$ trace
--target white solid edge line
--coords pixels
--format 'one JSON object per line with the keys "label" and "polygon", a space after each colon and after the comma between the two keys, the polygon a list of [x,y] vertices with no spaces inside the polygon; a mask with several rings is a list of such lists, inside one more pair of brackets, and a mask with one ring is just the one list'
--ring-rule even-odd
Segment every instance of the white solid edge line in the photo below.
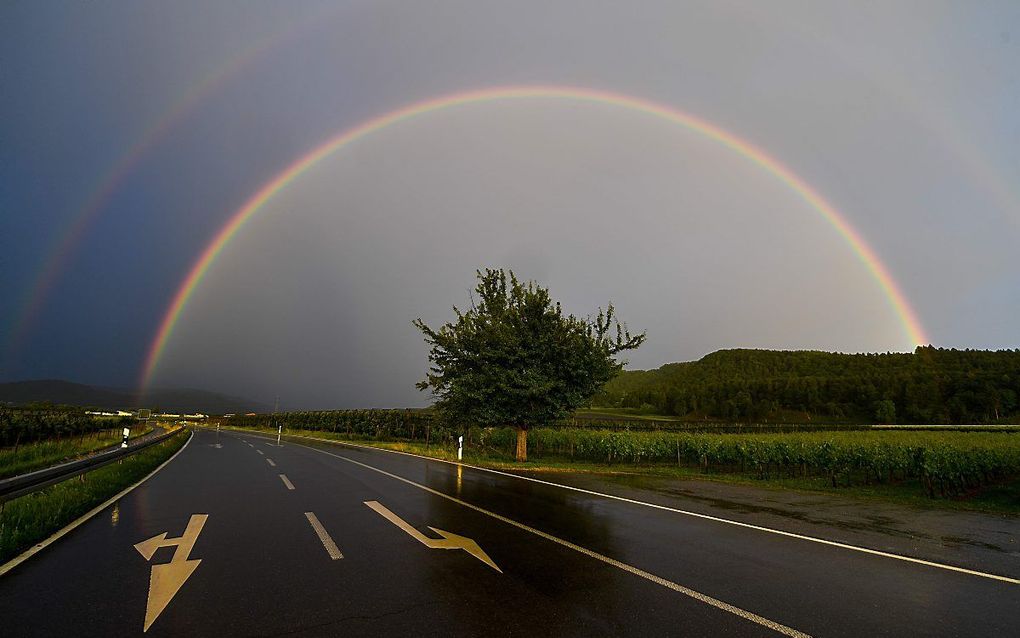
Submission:
{"label": "white solid edge line", "polygon": [[628,564],[501,515],[381,469],[343,456],[297,443],[307,449],[349,462],[400,481],[453,502],[540,537],[590,557],[701,602],[792,638],[811,638],[810,634],[805,633],[684,586]]}
{"label": "white solid edge line", "polygon": [[839,548],[971,575],[1020,585],[1020,579],[965,568],[848,544],[742,522],[710,515],[599,492],[492,469],[400,451],[377,447],[292,434],[288,436],[339,445],[381,451],[471,468],[477,470],[560,488],[628,503],[713,521]]}
{"label": "white solid edge line", "polygon": [[282,481],[288,490],[295,490],[295,487],[285,474],[280,473],[279,476]]}
{"label": "white solid edge line", "polygon": [[33,546],[8,562],[0,566],[0,576],[2,576],[82,524],[145,482],[173,460],[189,445],[195,434],[193,430],[188,439],[182,447],[169,458],[144,477],[64,527],[43,541]]}
{"label": "white solid edge line", "polygon": [[344,557],[335,542],[313,512],[305,512],[306,517],[332,560],[338,560]]}

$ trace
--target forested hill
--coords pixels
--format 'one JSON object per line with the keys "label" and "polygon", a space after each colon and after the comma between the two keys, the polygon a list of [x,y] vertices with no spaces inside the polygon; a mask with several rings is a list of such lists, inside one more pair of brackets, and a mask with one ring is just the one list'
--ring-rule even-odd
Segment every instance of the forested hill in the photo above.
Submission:
{"label": "forested hill", "polygon": [[671,364],[650,371],[626,371],[607,385],[605,395],[596,400],[596,406],[633,408],[691,419],[710,418],[728,420],[826,420],[886,423],[999,423],[1020,421],[1020,350],[982,351],[918,347],[914,353],[864,354],[844,354],[810,351],[726,350],[712,353],[697,361]]}

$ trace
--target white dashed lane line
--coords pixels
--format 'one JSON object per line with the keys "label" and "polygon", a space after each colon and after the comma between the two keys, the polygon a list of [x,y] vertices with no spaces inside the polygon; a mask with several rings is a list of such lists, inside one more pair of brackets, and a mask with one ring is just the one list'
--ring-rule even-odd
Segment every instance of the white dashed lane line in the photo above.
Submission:
{"label": "white dashed lane line", "polygon": [[328,554],[332,560],[338,560],[343,558],[343,555],[334,541],[330,536],[316,516],[313,512],[306,512],[305,515],[313,529],[319,538]]}

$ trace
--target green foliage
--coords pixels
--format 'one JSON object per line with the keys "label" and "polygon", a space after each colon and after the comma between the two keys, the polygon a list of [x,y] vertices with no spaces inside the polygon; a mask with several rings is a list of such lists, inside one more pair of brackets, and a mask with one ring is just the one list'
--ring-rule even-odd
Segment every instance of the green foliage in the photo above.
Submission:
{"label": "green foliage", "polygon": [[[731,434],[636,432],[562,428],[534,430],[529,438],[533,457],[546,456],[601,463],[670,463],[698,467],[707,472],[732,473],[749,473],[760,478],[814,476],[828,477],[834,487],[919,479],[929,497],[950,497],[1020,474],[1020,432],[806,432],[782,434]],[[477,437],[478,445],[510,454],[515,444],[515,432],[509,428],[489,428]]]}
{"label": "green foliage", "polygon": [[98,432],[60,439],[51,439],[0,449],[0,479],[21,474],[69,460],[118,443],[122,439],[120,430],[103,430]]}
{"label": "green foliage", "polygon": [[244,428],[275,429],[278,425],[288,429],[300,429],[343,434],[351,438],[386,440],[395,438],[402,439],[438,440],[454,437],[454,431],[450,425],[435,418],[432,412],[419,410],[401,409],[386,410],[371,409],[365,410],[313,411],[289,412],[277,414],[240,415],[222,420],[222,424]]}
{"label": "green foliage", "polygon": [[875,414],[874,418],[877,423],[890,424],[894,424],[896,421],[896,412],[895,403],[888,399],[884,399],[875,403]]}
{"label": "green foliage", "polygon": [[[390,440],[397,439],[445,441],[479,426],[472,424],[451,422],[433,410],[391,409],[361,409],[359,410],[300,411],[271,414],[240,415],[220,420],[223,425],[276,431],[276,427],[342,434],[350,438],[359,439]],[[687,422],[619,417],[598,418],[567,417],[547,427],[635,430],[693,431],[702,432],[772,432],[838,430],[866,430],[871,426],[830,424],[816,424],[808,426],[789,424],[751,424],[708,422]]]}
{"label": "green foliage", "polygon": [[0,407],[0,447],[17,446],[29,442],[83,435],[113,428],[129,427],[136,422],[131,417],[115,418],[99,418],[84,414],[82,409],[71,410],[45,406],[38,408],[8,408]]}
{"label": "green foliage", "polygon": [[186,429],[165,441],[140,451],[119,462],[102,467],[77,478],[70,479],[36,492],[22,496],[5,503],[0,511],[0,563],[5,562],[33,544],[45,538],[128,486],[141,479],[183,446],[189,437]]}
{"label": "green foliage", "polygon": [[646,412],[651,405],[658,414],[674,416],[690,421],[705,419],[736,421],[790,420],[863,423],[890,422],[912,424],[1020,423],[1020,350],[984,351],[941,349],[930,347],[918,347],[914,353],[862,354],[854,355],[808,351],[729,350],[716,352],[694,362],[670,364],[655,370],[624,372],[607,384],[603,393],[596,398],[596,404],[603,407],[632,408]]}
{"label": "green foliage", "polygon": [[532,282],[520,283],[512,272],[488,269],[478,273],[477,299],[465,313],[454,307],[456,319],[435,331],[419,319],[415,323],[430,346],[430,370],[425,381],[418,384],[419,390],[431,389],[438,399],[434,408],[448,420],[484,425],[507,424],[521,429],[544,425],[563,418],[590,401],[597,391],[623,368],[614,355],[641,345],[646,335],[632,336],[615,318],[612,305],[593,320],[564,315],[547,290]]}

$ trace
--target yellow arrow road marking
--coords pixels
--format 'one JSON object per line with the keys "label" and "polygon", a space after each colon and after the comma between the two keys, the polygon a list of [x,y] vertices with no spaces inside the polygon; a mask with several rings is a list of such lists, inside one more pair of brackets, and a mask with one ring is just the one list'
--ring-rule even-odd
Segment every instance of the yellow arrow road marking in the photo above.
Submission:
{"label": "yellow arrow road marking", "polygon": [[810,638],[809,634],[797,630],[681,585],[553,535],[439,491],[398,475],[362,462],[306,445],[296,444],[309,449],[357,465],[389,477],[465,507],[595,559],[702,602],[793,638]]}
{"label": "yellow arrow road marking", "polygon": [[204,514],[196,514],[191,517],[185,531],[181,537],[166,539],[167,531],[161,534],[133,546],[144,556],[146,560],[150,561],[157,548],[165,546],[177,546],[171,562],[183,561],[187,559],[208,517]]}
{"label": "yellow arrow road marking", "polygon": [[377,501],[368,501],[364,503],[412,537],[431,549],[462,549],[502,574],[502,571],[480,547],[474,540],[433,527],[428,528],[443,537],[442,539],[433,539],[426,536]]}
{"label": "yellow arrow road marking", "polygon": [[185,531],[180,537],[167,539],[167,531],[133,546],[148,562],[160,547],[176,546],[170,563],[154,565],[151,570],[150,581],[143,632],[147,630],[169,603],[200,563],[201,559],[189,560],[189,556],[208,517],[206,514],[196,514],[191,516]]}
{"label": "yellow arrow road marking", "polygon": [[[359,444],[348,441],[341,442],[336,440],[290,434],[289,437],[340,446],[344,448],[355,448],[411,457],[437,463],[443,463],[520,480],[542,484],[569,491],[586,494],[630,504],[683,515],[758,531],[867,554],[985,578],[1013,584],[1020,584],[1020,579],[955,566],[820,538],[742,522],[734,520],[610,494],[479,466],[425,456],[418,454]],[[318,449],[308,445],[296,444],[321,453],[362,465],[356,461]],[[371,466],[365,466],[376,471],[381,471]]]}
{"label": "yellow arrow road marking", "polygon": [[135,549],[140,552],[147,561],[151,559],[155,552],[160,547],[177,543],[177,538],[170,542],[166,542],[166,532],[152,538],[134,545]]}
{"label": "yellow arrow road marking", "polygon": [[143,631],[147,631],[148,629],[195,570],[201,562],[201,559],[196,559],[157,565],[153,565],[150,578],[149,593]]}

